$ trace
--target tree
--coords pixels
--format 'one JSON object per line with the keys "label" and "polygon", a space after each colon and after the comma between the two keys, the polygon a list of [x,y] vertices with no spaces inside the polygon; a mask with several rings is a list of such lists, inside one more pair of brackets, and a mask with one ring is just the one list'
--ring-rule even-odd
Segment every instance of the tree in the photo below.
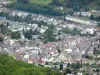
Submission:
{"label": "tree", "polygon": [[11,32],[11,38],[14,39],[20,39],[20,32],[18,31],[14,32]]}
{"label": "tree", "polygon": [[58,53],[61,53],[60,47],[58,50]]}
{"label": "tree", "polygon": [[27,23],[28,22],[32,20],[32,14],[28,14],[25,19]]}
{"label": "tree", "polygon": [[100,23],[99,22],[97,26],[100,27]]}
{"label": "tree", "polygon": [[64,69],[63,68],[63,64],[60,64],[60,70]]}
{"label": "tree", "polygon": [[1,33],[6,34],[8,29],[6,25],[2,24],[0,26]]}
{"label": "tree", "polygon": [[74,10],[73,9],[69,9],[68,11],[68,15],[73,15],[74,14]]}
{"label": "tree", "polygon": [[77,12],[81,9],[80,8],[77,4],[77,6],[73,6],[73,10],[76,12]]}
{"label": "tree", "polygon": [[69,64],[68,62],[67,67],[70,67],[70,63]]}
{"label": "tree", "polygon": [[55,16],[63,16],[63,12],[61,10],[53,8],[52,6],[48,5],[41,5],[29,3],[25,2],[23,3],[24,0],[18,0],[18,1],[13,3],[9,5],[8,4],[8,8],[13,8],[19,10],[26,11],[38,14],[50,15]]}
{"label": "tree", "polygon": [[82,15],[80,11],[79,17],[82,17]]}
{"label": "tree", "polygon": [[0,75],[61,75],[59,71],[55,70],[54,72],[53,70],[49,68],[45,68],[40,66],[34,66],[36,65],[26,63],[22,61],[19,61],[12,58],[14,57],[10,56],[6,55],[8,54],[0,54]]}
{"label": "tree", "polygon": [[83,11],[87,11],[85,12],[89,11],[89,8],[88,7],[84,7],[83,10]]}
{"label": "tree", "polygon": [[94,20],[94,16],[92,14],[90,17],[90,20]]}
{"label": "tree", "polygon": [[25,4],[29,3],[29,0],[17,0],[17,2],[20,2]]}
{"label": "tree", "polygon": [[75,27],[73,30],[69,28],[63,28],[62,31],[63,32],[67,34],[71,34],[75,35],[80,34],[80,30],[77,30]]}
{"label": "tree", "polygon": [[[77,12],[78,11],[84,7],[86,7],[86,4],[87,5],[94,0],[65,0],[65,1],[67,5],[67,7],[72,8],[73,8],[73,10]],[[84,5],[85,5],[85,6],[84,6]]]}
{"label": "tree", "polygon": [[78,63],[73,63],[72,62],[71,67],[76,70],[77,69],[78,69],[82,66],[81,63],[77,62]]}
{"label": "tree", "polygon": [[71,73],[71,72],[70,68],[68,68],[66,69],[66,73],[72,74]]}
{"label": "tree", "polygon": [[[32,39],[32,35],[33,35],[32,29],[28,30],[23,32],[23,33],[25,37],[26,38],[30,40]],[[34,35],[36,33],[35,31]]]}
{"label": "tree", "polygon": [[43,36],[45,41],[47,42],[50,41],[55,41],[55,35],[53,34],[55,26],[54,25],[50,25],[46,31]]}
{"label": "tree", "polygon": [[3,42],[4,38],[2,37],[0,37],[0,42]]}
{"label": "tree", "polygon": [[52,3],[51,4],[59,6],[63,5],[58,1],[60,0],[52,0]]}

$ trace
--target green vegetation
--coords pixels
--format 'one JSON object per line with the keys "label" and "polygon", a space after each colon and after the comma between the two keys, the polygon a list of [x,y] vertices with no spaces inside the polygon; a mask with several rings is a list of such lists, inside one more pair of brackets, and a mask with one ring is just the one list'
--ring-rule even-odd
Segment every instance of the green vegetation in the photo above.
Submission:
{"label": "green vegetation", "polygon": [[80,63],[72,63],[71,66],[71,68],[76,69],[80,69],[81,66],[82,68],[82,64]]}
{"label": "green vegetation", "polygon": [[99,9],[100,9],[99,4],[100,6],[100,1],[98,0],[17,0],[17,1],[7,6],[10,8],[13,8],[19,10],[26,11],[38,14],[42,14],[52,16],[50,15],[55,16],[63,16],[64,15],[63,10],[57,9],[56,10],[57,6],[61,6],[63,7],[68,11],[66,12],[70,11],[66,9],[66,8],[73,9],[71,10],[78,12],[76,11],[81,11],[82,10],[87,11],[92,8],[95,3],[96,7],[94,8]]}
{"label": "green vegetation", "polygon": [[97,68],[99,68],[97,64],[95,63],[91,65],[89,65],[93,68],[99,69]]}
{"label": "green vegetation", "polygon": [[71,72],[70,68],[68,68],[66,69],[66,73],[72,74],[71,73]]}
{"label": "green vegetation", "polygon": [[18,3],[22,3],[26,4],[29,3],[29,0],[17,0]]}
{"label": "green vegetation", "polygon": [[95,55],[99,55],[100,54],[100,50],[95,50],[94,53]]}
{"label": "green vegetation", "polygon": [[[30,13],[27,17],[23,18],[16,15],[14,16],[12,16],[6,13],[1,12],[0,15],[7,18],[7,19],[15,21],[24,22],[30,23],[34,23],[39,24],[37,25],[41,28],[42,25],[49,27],[48,29],[43,35],[44,38],[39,37],[41,38],[40,39],[44,40],[46,42],[50,41],[54,41],[55,39],[55,35],[53,33],[55,27],[53,26],[55,25],[49,25],[46,23],[42,21],[32,21],[31,15]],[[39,34],[40,36],[40,32],[36,31],[38,30],[32,31],[32,29],[25,31],[23,29],[23,33],[25,37],[26,38],[30,40],[32,39],[32,35],[38,35]],[[20,33],[18,32],[10,32],[10,35],[12,39],[19,39],[20,37]],[[1,27],[3,33],[4,32],[8,32],[4,29],[7,29],[1,26],[2,28]],[[4,25],[3,24],[3,26],[4,26]]]}
{"label": "green vegetation", "polygon": [[42,36],[40,39],[44,40],[45,43],[49,42],[50,40],[50,42],[55,41],[55,36],[57,36],[53,34],[54,32],[55,26],[53,25],[49,25],[47,30],[46,31]]}
{"label": "green vegetation", "polygon": [[4,38],[2,37],[0,37],[0,42],[3,42]]}
{"label": "green vegetation", "polygon": [[34,13],[47,15],[58,16],[62,16],[63,14],[63,12],[57,9],[56,9],[53,7],[49,5],[44,5],[34,4],[36,3],[32,4],[34,3],[29,3],[19,2],[19,0],[18,1],[7,6],[10,8],[13,8],[19,10],[26,11]]}
{"label": "green vegetation", "polygon": [[21,17],[16,15],[14,16],[9,15],[8,13],[0,12],[0,16],[7,18],[5,19],[11,20],[17,22],[21,22],[34,23],[39,24],[39,26],[43,25],[47,25],[48,24],[42,21],[38,21],[34,20],[34,22],[31,17],[33,15],[30,14],[24,18]]}
{"label": "green vegetation", "polygon": [[76,29],[73,29],[65,28],[61,30],[63,31],[61,32],[67,33],[65,34],[70,34],[75,35],[80,34],[80,31]]}
{"label": "green vegetation", "polygon": [[[64,14],[60,12],[62,11],[59,12],[58,10],[55,10],[56,6],[61,6],[65,8],[69,8],[75,10],[73,11],[78,11],[82,10],[87,11],[90,9],[91,10],[96,9],[96,10],[100,9],[99,5],[100,7],[100,0],[16,0],[18,1],[14,3],[9,6],[11,8],[17,9],[20,10],[27,11],[39,14],[51,15],[60,16]],[[58,11],[58,13],[55,12]]]}
{"label": "green vegetation", "polygon": [[16,15],[14,16],[9,15],[8,13],[0,12],[0,16],[5,17],[7,19],[14,21],[24,22],[25,20],[23,18]]}
{"label": "green vegetation", "polygon": [[91,10],[95,9],[96,10],[100,9],[100,0],[93,0],[87,7]]}
{"label": "green vegetation", "polygon": [[7,32],[7,26],[2,24],[0,26],[0,32],[4,34],[8,33]]}
{"label": "green vegetation", "polygon": [[20,39],[20,32],[16,31],[18,32],[11,32],[11,38],[14,39]]}
{"label": "green vegetation", "polygon": [[28,0],[32,3],[34,3],[42,5],[46,5],[52,2],[52,0]]}
{"label": "green vegetation", "polygon": [[32,39],[33,31],[30,29],[31,30],[23,31],[23,33],[25,37],[26,38],[30,40]]}
{"label": "green vegetation", "polygon": [[97,27],[100,27],[100,16],[96,16],[92,15],[90,16],[90,20],[94,20],[98,22],[97,25]]}
{"label": "green vegetation", "polygon": [[90,20],[93,20],[100,21],[100,16],[96,16],[92,15],[90,16]]}
{"label": "green vegetation", "polygon": [[[67,7],[72,8],[73,8],[74,11],[78,11],[84,7],[89,4],[89,3],[93,1],[94,0],[67,0]],[[85,5],[85,6],[84,6],[84,5]]]}
{"label": "green vegetation", "polygon": [[0,25],[0,33],[5,34],[3,35],[8,35],[9,33],[8,26],[9,24],[7,22],[7,25],[4,25],[2,22]]}
{"label": "green vegetation", "polygon": [[100,9],[99,5],[100,7],[100,0],[53,0],[51,4],[59,6],[63,6],[69,8],[71,8],[75,11],[79,11],[81,9],[86,11],[90,9],[90,10],[97,9],[97,10]]}
{"label": "green vegetation", "polygon": [[39,66],[34,66],[36,65],[26,63],[22,61],[18,61],[14,59],[12,59],[14,58],[5,54],[0,54],[0,75],[61,75],[58,71],[54,70],[54,72],[52,69]]}

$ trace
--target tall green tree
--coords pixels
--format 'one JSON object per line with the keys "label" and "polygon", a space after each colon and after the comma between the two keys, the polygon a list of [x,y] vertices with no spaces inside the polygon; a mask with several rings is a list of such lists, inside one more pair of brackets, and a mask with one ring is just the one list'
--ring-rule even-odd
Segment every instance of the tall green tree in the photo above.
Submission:
{"label": "tall green tree", "polygon": [[20,39],[20,32],[18,31],[14,32],[11,32],[11,38],[14,39]]}

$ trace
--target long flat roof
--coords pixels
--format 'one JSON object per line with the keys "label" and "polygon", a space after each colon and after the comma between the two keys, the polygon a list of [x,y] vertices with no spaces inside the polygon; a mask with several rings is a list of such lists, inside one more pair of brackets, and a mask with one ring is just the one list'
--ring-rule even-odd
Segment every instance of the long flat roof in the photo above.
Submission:
{"label": "long flat roof", "polygon": [[87,21],[75,18],[71,17],[66,17],[66,20],[78,23],[89,25],[90,23],[91,22]]}

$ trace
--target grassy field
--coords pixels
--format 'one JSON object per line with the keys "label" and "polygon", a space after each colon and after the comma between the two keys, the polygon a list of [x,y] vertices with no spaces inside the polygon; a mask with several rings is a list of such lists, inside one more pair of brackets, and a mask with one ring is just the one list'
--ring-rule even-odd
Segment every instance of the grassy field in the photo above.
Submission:
{"label": "grassy field", "polygon": [[[47,5],[53,1],[51,0],[28,0],[32,3],[34,3],[43,5]],[[60,3],[63,3],[64,0],[59,0]]]}
{"label": "grassy field", "polygon": [[31,3],[34,3],[43,5],[47,5],[53,1],[51,0],[30,0]]}

